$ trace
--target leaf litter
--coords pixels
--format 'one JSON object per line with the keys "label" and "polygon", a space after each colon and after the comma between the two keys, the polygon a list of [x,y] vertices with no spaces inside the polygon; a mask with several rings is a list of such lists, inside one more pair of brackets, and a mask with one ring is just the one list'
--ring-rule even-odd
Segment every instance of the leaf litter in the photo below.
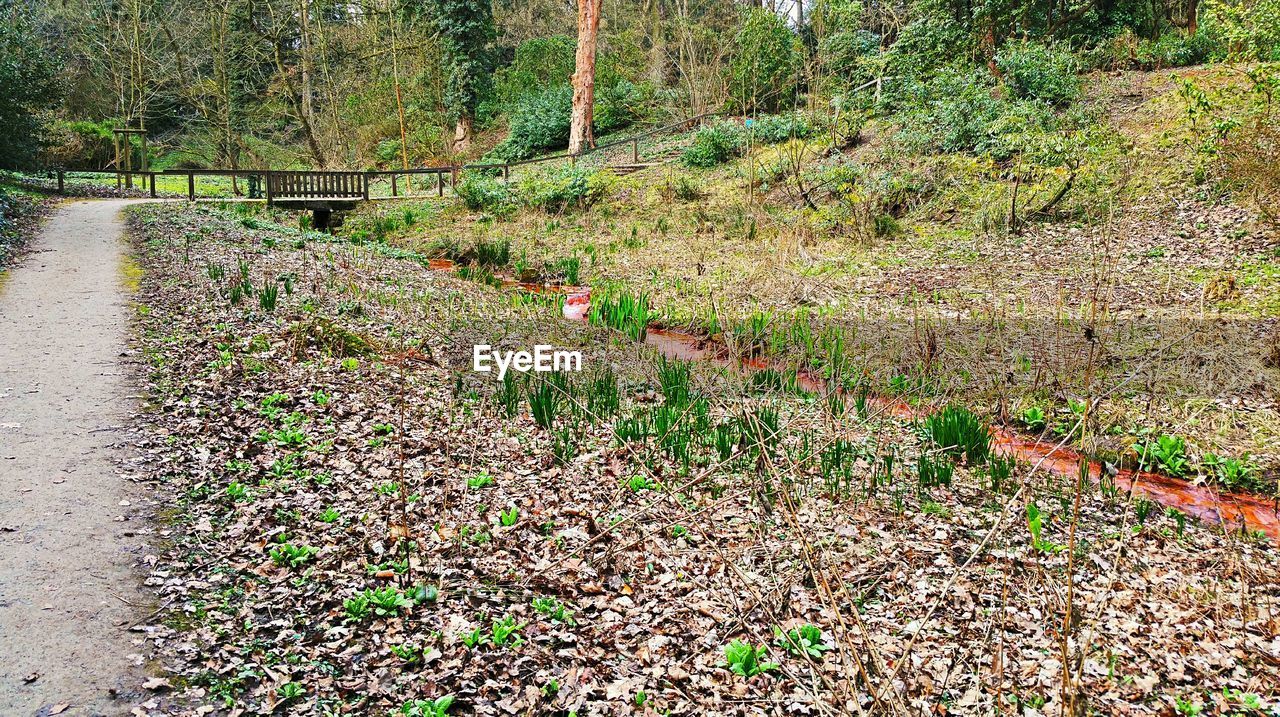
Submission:
{"label": "leaf litter", "polygon": [[[1072,485],[1027,466],[1018,467],[1012,488],[994,492],[977,466],[959,465],[951,484],[920,491],[906,466],[883,489],[831,496],[815,485],[813,461],[792,460],[797,435],[830,442],[832,430],[862,446],[897,447],[900,467],[918,460],[917,425],[888,416],[832,422],[811,398],[778,392],[763,396],[723,370],[697,369],[695,381],[718,421],[772,406],[786,430],[783,445],[750,461],[682,467],[659,451],[619,443],[609,422],[583,424],[572,459],[556,460],[558,436],[538,426],[523,401],[512,419],[503,411],[491,377],[469,373],[472,344],[582,348],[587,366],[613,366],[628,408],[660,405],[652,354],[606,330],[559,321],[556,309],[426,269],[425,261],[208,208],[155,206],[131,213],[142,278],[135,337],[147,360],[151,405],[136,427],[146,475],[172,501],[164,543],[146,581],[167,608],[141,628],[166,686],[134,713],[414,714],[413,701],[452,697],[449,714],[992,714],[1062,714],[1064,697],[1105,714],[1171,713],[1181,702],[1226,714],[1273,710],[1280,681],[1280,563],[1271,544],[1156,512],[1138,523],[1129,497],[1082,494],[1073,534]],[[728,668],[725,649],[735,639],[757,646],[776,668],[745,676]],[[816,657],[788,653],[776,632],[817,625],[828,649]],[[1027,503],[1044,513],[1039,547],[1027,527]],[[272,282],[283,288],[271,310],[254,293]],[[853,474],[856,486],[876,485],[870,459]]]}

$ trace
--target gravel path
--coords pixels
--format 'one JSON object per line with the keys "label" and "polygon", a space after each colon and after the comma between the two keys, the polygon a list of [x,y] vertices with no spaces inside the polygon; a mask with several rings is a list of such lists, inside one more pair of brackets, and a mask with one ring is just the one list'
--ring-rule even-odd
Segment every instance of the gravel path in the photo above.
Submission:
{"label": "gravel path", "polygon": [[32,246],[32,253],[0,281],[0,715],[115,715],[129,712],[123,695],[137,688],[141,675],[139,651],[126,628],[149,613],[131,565],[136,558],[130,552],[138,543],[124,518],[132,509],[123,503],[125,481],[117,470],[113,445],[124,439],[119,427],[127,421],[126,378],[120,357],[125,349],[126,307],[122,286],[123,223],[120,212],[126,201],[75,201],[57,208]]}

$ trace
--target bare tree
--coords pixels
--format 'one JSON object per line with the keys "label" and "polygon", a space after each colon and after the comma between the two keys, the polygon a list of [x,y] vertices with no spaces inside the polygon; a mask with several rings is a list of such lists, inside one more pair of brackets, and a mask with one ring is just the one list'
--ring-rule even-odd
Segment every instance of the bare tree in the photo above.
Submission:
{"label": "bare tree", "polygon": [[271,3],[263,4],[266,11],[266,22],[259,22],[256,27],[264,40],[271,44],[271,54],[278,76],[283,82],[288,103],[300,125],[302,134],[313,160],[320,169],[328,166],[328,160],[320,144],[312,118],[304,105],[303,96],[303,89],[295,78],[295,74],[286,57],[285,50],[294,36],[295,29],[291,27],[283,14],[278,14]]}

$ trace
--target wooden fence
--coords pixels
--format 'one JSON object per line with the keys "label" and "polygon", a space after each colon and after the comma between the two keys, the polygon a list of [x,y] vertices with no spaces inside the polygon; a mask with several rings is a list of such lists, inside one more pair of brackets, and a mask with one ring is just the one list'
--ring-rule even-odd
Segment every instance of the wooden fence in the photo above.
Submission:
{"label": "wooden fence", "polygon": [[[158,197],[155,180],[157,176],[186,176],[186,197],[193,202],[197,197],[197,180],[201,177],[219,177],[244,178],[249,180],[251,198],[263,198],[269,203],[282,199],[343,199],[370,200],[370,187],[376,182],[389,185],[390,197],[417,196],[401,192],[402,182],[406,191],[415,177],[435,177],[435,196],[444,196],[447,174],[449,186],[456,188],[460,173],[465,170],[500,170],[503,180],[509,182],[512,168],[567,159],[571,164],[586,155],[630,144],[632,163],[639,163],[639,141],[646,138],[675,131],[686,131],[722,113],[709,112],[651,129],[632,136],[604,143],[577,153],[563,152],[534,158],[498,163],[477,163],[394,170],[349,171],[323,170],[207,169],[176,169],[157,171],[66,169],[49,170],[51,175],[56,175],[59,193],[65,192],[65,176],[72,174],[98,174],[116,176],[118,186],[122,178],[139,177],[151,196]],[[263,193],[261,197],[253,197],[255,187]]]}

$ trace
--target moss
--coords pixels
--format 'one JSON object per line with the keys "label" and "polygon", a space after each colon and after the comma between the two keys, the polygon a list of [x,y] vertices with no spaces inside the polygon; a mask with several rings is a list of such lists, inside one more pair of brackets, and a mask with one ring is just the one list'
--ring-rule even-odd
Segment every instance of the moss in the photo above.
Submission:
{"label": "moss", "polygon": [[135,293],[139,291],[141,286],[141,282],[144,272],[142,268],[132,256],[128,254],[122,254],[120,265],[123,288],[130,293]]}

